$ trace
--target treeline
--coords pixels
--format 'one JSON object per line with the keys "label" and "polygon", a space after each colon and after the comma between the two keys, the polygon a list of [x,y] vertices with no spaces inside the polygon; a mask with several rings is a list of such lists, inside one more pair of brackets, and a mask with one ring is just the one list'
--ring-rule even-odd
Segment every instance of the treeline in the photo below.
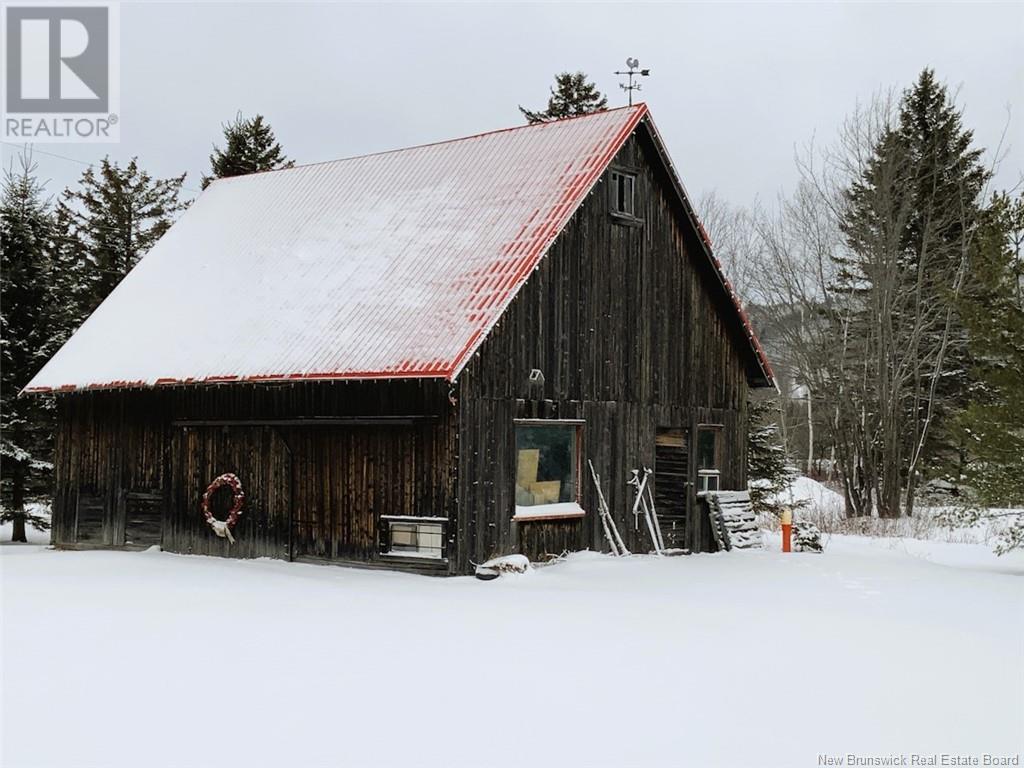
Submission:
{"label": "treeline", "polygon": [[[14,521],[13,541],[25,541],[25,524],[46,528],[46,518],[32,513],[25,504],[48,489],[52,452],[53,398],[17,396],[30,379],[107,296],[166,231],[188,203],[181,198],[186,174],[164,179],[152,177],[134,157],[124,167],[106,157],[84,171],[76,186],[64,190],[56,200],[49,196],[28,149],[5,168],[0,198],[0,404],[0,522]],[[209,158],[211,172],[201,180],[204,188],[215,179],[292,166],[263,116],[237,117],[223,127],[223,148],[216,146]]]}
{"label": "treeline", "polygon": [[[910,516],[923,487],[955,494],[957,503],[979,507],[1024,505],[1024,208],[1022,192],[991,190],[993,156],[978,146],[948,91],[927,68],[912,86],[898,95],[879,97],[850,115],[832,145],[804,150],[798,160],[800,184],[771,210],[735,208],[713,196],[704,200],[704,216],[717,250],[750,310],[779,371],[783,397],[778,410],[792,459],[807,471],[832,475],[842,486],[849,515]],[[1020,544],[1024,524],[1009,533]]]}

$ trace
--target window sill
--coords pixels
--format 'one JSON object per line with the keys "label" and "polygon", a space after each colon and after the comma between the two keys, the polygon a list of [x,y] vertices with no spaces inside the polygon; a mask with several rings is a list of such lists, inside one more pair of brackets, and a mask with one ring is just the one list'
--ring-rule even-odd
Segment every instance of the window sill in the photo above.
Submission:
{"label": "window sill", "polygon": [[642,227],[644,224],[644,220],[633,215],[614,211],[610,211],[611,220],[616,224],[633,227]]}
{"label": "window sill", "polygon": [[405,561],[414,561],[426,563],[445,563],[448,559],[440,555],[432,555],[420,553],[413,553],[393,552],[392,551],[381,553],[381,557],[389,559],[399,559]]}
{"label": "window sill", "polygon": [[513,521],[518,522],[527,522],[572,519],[578,519],[584,517],[586,513],[576,502],[559,503],[525,506],[516,505]]}
{"label": "window sill", "polygon": [[447,517],[431,516],[389,515],[381,514],[380,519],[386,521],[417,523],[442,524],[449,522]]}

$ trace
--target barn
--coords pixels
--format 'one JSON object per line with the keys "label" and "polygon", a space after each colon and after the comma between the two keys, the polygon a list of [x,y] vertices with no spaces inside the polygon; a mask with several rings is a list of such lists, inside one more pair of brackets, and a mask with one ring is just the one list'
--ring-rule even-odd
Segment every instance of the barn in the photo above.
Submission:
{"label": "barn", "polygon": [[701,492],[745,487],[746,404],[749,388],[773,386],[772,370],[690,204],[647,107],[642,104],[549,123],[525,126],[417,147],[217,181],[210,186],[25,388],[29,392],[54,394],[58,410],[52,543],[63,548],[145,548],[156,544],[171,552],[395,568],[434,574],[464,574],[489,557],[520,552],[534,559],[568,550],[607,549],[588,460],[600,475],[609,506],[630,550],[649,550],[648,534],[631,513],[630,470],[649,467],[666,544],[701,552],[714,547]]}

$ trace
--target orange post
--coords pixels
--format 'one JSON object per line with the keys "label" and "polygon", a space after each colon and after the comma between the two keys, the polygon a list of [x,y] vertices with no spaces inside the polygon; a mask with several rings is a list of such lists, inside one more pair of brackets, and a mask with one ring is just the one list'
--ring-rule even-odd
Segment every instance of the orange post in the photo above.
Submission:
{"label": "orange post", "polygon": [[782,510],[782,552],[787,553],[791,553],[792,516],[792,510],[787,507]]}

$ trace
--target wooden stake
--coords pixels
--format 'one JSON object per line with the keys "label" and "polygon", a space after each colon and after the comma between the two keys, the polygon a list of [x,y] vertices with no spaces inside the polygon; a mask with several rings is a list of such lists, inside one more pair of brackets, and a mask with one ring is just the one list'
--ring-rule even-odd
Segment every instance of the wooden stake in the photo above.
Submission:
{"label": "wooden stake", "polygon": [[644,478],[640,479],[638,470],[633,470],[633,476],[628,484],[637,486],[637,493],[633,508],[635,515],[640,514],[638,510],[642,509],[645,521],[651,538],[655,553],[661,556],[663,547],[660,542],[660,536],[656,533],[651,511],[647,504],[644,492],[646,488],[650,470],[645,470]]}
{"label": "wooden stake", "polygon": [[587,459],[596,488],[599,500],[599,513],[606,538],[610,545],[613,555],[621,556],[630,554],[619,534],[603,493],[600,482],[600,478],[593,465],[592,461]]}
{"label": "wooden stake", "polygon": [[[651,518],[652,517],[655,529],[657,536],[657,544],[660,550],[664,551],[665,547],[663,535],[660,528],[660,524],[655,505],[650,483],[646,485]],[[654,473],[651,469],[645,467],[645,472],[649,475]]]}

